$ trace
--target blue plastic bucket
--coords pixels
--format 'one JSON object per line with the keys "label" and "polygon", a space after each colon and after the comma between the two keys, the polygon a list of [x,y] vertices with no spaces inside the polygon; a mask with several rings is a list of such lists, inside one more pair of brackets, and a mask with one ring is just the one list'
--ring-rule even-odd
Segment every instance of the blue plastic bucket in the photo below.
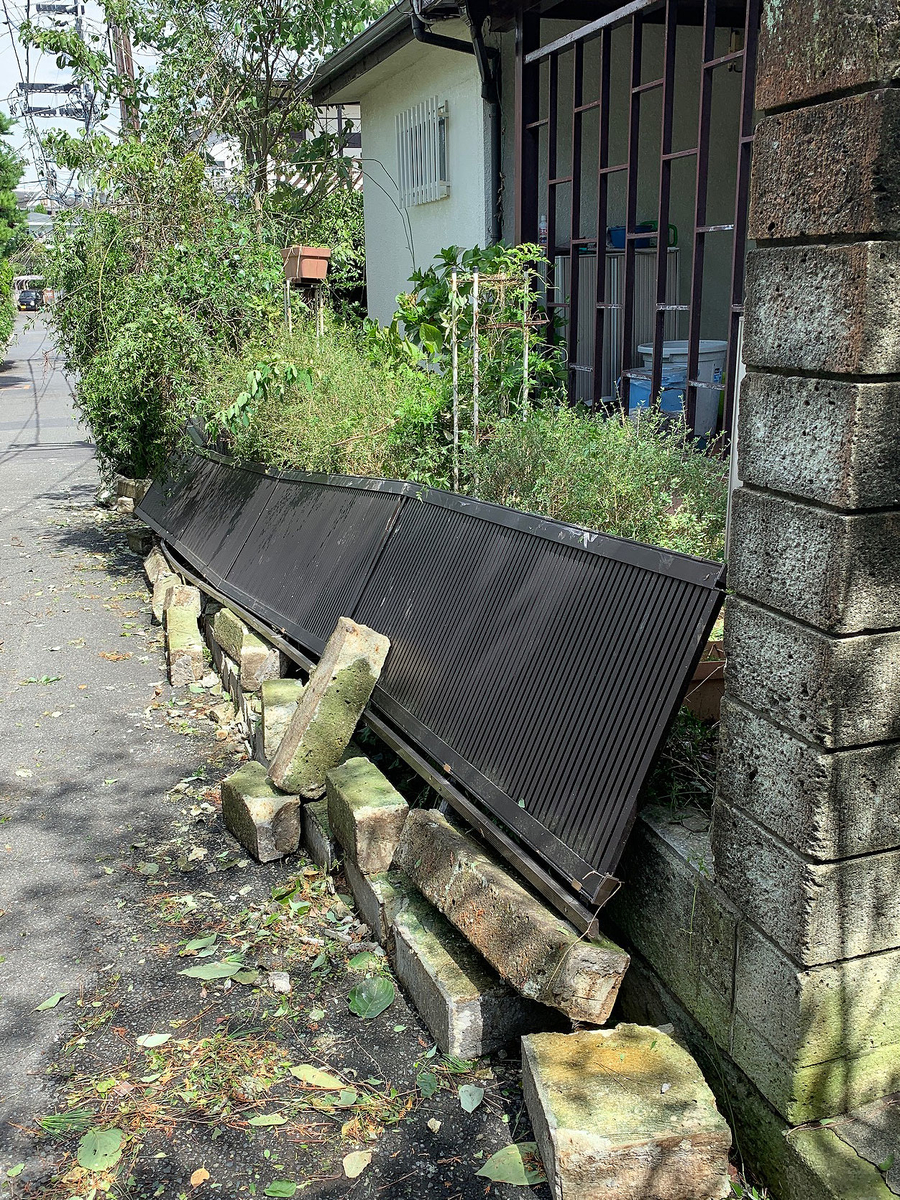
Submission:
{"label": "blue plastic bucket", "polygon": [[[683,400],[686,382],[686,371],[678,369],[664,369],[662,373],[660,399],[660,407],[663,412],[680,414],[683,410]],[[649,372],[631,376],[629,395],[629,416],[641,409],[648,409],[651,404],[651,376]]]}

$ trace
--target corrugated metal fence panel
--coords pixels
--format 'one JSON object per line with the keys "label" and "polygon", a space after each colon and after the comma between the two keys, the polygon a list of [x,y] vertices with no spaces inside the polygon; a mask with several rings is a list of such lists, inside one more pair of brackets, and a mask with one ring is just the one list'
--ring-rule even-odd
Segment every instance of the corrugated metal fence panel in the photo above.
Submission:
{"label": "corrugated metal fence panel", "polygon": [[333,482],[284,479],[270,501],[253,535],[238,555],[228,578],[230,592],[285,634],[318,655],[341,615],[351,615],[379,549],[403,497],[392,492],[362,489]]}
{"label": "corrugated metal fence panel", "polygon": [[389,636],[392,645],[372,705],[441,768],[446,777],[515,834],[534,857],[557,873],[583,901],[605,895],[634,815],[638,796],[722,602],[723,566],[410,484],[295,474],[277,476],[252,466],[235,467],[214,457],[182,470],[168,489],[156,482],[138,511],[228,597],[265,620],[306,651],[318,655],[341,614],[353,617]]}

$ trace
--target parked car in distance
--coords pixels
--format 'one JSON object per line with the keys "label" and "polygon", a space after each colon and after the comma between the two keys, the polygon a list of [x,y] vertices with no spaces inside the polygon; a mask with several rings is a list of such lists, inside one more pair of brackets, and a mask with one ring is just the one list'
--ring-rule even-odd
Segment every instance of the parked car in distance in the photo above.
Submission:
{"label": "parked car in distance", "polygon": [[43,295],[41,291],[37,290],[28,289],[19,293],[18,302],[18,307],[19,311],[38,311],[43,305]]}

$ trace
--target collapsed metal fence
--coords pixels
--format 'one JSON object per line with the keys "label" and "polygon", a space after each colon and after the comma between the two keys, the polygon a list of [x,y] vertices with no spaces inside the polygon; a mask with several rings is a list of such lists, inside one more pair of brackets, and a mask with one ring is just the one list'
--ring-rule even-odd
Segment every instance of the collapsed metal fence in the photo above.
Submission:
{"label": "collapsed metal fence", "polygon": [[410,483],[272,471],[209,453],[184,456],[149,491],[137,512],[209,586],[309,656],[318,657],[339,616],[348,616],[390,637],[391,648],[370,709],[370,723],[397,748],[408,747],[425,777],[551,900],[584,929],[618,884],[613,875],[636,812],[637,801],[723,601],[724,566]]}

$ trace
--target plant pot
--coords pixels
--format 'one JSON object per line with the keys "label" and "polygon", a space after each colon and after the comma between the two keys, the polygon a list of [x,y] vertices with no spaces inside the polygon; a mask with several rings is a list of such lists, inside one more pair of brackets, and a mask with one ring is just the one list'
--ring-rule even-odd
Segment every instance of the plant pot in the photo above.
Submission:
{"label": "plant pot", "polygon": [[293,246],[281,250],[284,266],[285,277],[288,281],[319,282],[326,278],[331,251],[327,248]]}
{"label": "plant pot", "polygon": [[722,640],[709,640],[694,674],[691,683],[682,701],[682,705],[700,719],[718,721],[720,716],[720,707],[725,685],[725,660],[724,644]]}

